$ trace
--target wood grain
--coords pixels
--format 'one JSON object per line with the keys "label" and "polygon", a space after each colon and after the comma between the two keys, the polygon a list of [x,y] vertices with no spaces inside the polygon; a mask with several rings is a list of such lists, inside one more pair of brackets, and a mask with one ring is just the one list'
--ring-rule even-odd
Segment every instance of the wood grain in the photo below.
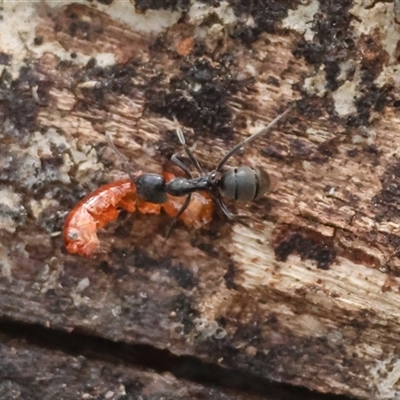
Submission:
{"label": "wood grain", "polygon": [[[367,399],[396,399],[399,395],[399,253],[399,106],[398,49],[400,30],[393,13],[394,4],[386,2],[308,2],[254,2],[176,3],[164,11],[114,0],[111,4],[35,4],[23,9],[17,4],[4,6],[3,15],[10,17],[1,24],[9,27],[25,14],[30,26],[0,36],[2,44],[0,180],[1,275],[0,282],[1,314],[12,319],[68,330],[77,329],[104,338],[132,344],[147,344],[282,382],[299,385],[322,392],[342,394]],[[265,125],[294,101],[297,106],[281,124],[235,157],[235,162],[263,168],[272,176],[273,188],[265,197],[251,204],[228,204],[231,209],[247,218],[230,224],[218,211],[210,227],[196,232],[179,225],[164,245],[164,235],[171,220],[166,216],[127,215],[99,234],[103,249],[93,261],[66,254],[60,234],[65,215],[82,196],[106,182],[125,177],[121,162],[106,145],[105,131],[112,133],[117,147],[131,160],[132,171],[160,172],[179,145],[174,133],[176,117],[201,164],[210,171],[230,147]]]}

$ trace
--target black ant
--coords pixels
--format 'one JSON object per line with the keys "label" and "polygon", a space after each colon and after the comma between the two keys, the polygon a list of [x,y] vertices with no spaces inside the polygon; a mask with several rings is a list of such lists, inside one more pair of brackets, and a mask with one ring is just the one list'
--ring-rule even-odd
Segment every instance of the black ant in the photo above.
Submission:
{"label": "black ant", "polygon": [[188,206],[191,200],[192,193],[198,191],[205,191],[209,193],[227,217],[232,220],[235,216],[228,209],[223,200],[222,195],[230,200],[249,201],[260,198],[270,187],[270,181],[268,173],[263,170],[246,166],[242,166],[233,168],[225,166],[226,162],[242,147],[267,132],[290,112],[295,107],[292,105],[271,122],[267,126],[236,145],[221,159],[214,170],[210,172],[205,172],[186,143],[182,130],[177,128],[177,134],[179,141],[191,162],[200,175],[194,179],[190,170],[178,157],[178,152],[171,157],[172,162],[184,171],[187,177],[176,177],[167,183],[162,175],[154,173],[144,173],[134,177],[129,171],[127,158],[119,152],[112,141],[111,135],[106,133],[107,140],[110,146],[125,162],[125,169],[136,186],[138,197],[149,203],[162,204],[168,201],[167,194],[174,196],[188,196],[175,218],[173,224],[181,216]]}

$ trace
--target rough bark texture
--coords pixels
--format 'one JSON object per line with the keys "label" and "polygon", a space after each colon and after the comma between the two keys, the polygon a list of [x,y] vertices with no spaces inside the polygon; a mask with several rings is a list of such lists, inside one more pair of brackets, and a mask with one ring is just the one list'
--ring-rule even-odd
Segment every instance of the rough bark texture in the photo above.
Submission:
{"label": "rough bark texture", "polygon": [[[5,3],[0,30],[2,75],[1,80],[0,214],[1,244],[0,313],[5,317],[69,331],[76,330],[127,344],[147,344],[275,380],[299,385],[322,392],[343,394],[365,399],[394,399],[400,396],[399,334],[400,330],[400,231],[399,226],[400,162],[399,137],[400,77],[398,69],[400,34],[397,2],[335,1],[190,1],[146,2],[101,1],[89,3]],[[92,261],[66,254],[60,233],[66,214],[81,197],[106,182],[125,177],[120,161],[106,145],[105,131],[112,133],[116,144],[131,161],[131,169],[158,173],[178,147],[173,116],[177,118],[202,165],[210,170],[230,147],[272,120],[294,100],[298,103],[284,123],[237,155],[236,162],[262,167],[270,173],[274,187],[265,197],[249,205],[229,204],[230,208],[248,218],[243,222],[229,223],[217,210],[211,227],[197,231],[179,225],[165,245],[163,235],[171,219],[165,216],[126,215],[100,233],[102,252]]]}
{"label": "rough bark texture", "polygon": [[[15,338],[16,331],[0,335],[1,342],[0,351],[1,358],[0,371],[0,398],[5,400],[14,399],[72,399],[106,399],[159,400],[178,399],[257,400],[261,397],[191,382],[176,378],[170,373],[159,374],[154,371],[150,372],[130,365],[139,355],[109,344],[107,342],[95,340],[90,343],[77,337],[73,338],[61,334],[52,335],[50,342],[52,347],[47,349],[30,342],[41,342],[47,335],[36,327],[34,340],[31,336],[28,341]],[[268,400],[278,398],[293,398],[279,388],[280,397],[276,397],[273,389],[271,395],[266,397]],[[111,352],[107,354],[99,348],[105,346]],[[60,345],[63,351],[59,351]]]}

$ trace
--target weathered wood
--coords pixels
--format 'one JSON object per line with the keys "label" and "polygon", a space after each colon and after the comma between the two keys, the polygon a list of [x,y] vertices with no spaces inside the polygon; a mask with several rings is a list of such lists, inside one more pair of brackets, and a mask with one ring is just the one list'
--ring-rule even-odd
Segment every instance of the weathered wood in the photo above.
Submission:
{"label": "weathered wood", "polygon": [[[108,399],[112,400],[125,399],[225,399],[250,400],[284,398],[290,399],[289,389],[280,392],[273,388],[265,397],[247,393],[213,387],[176,378],[170,373],[161,374],[149,369],[141,368],[134,364],[136,360],[135,354],[124,355],[123,360],[120,354],[109,353],[105,360],[103,351],[96,353],[97,345],[79,342],[77,337],[70,337],[66,338],[61,335],[53,336],[49,347],[40,347],[33,343],[31,337],[26,341],[1,333],[0,338],[1,342],[0,351],[1,358],[0,369],[0,395],[2,399],[61,399],[65,400],[86,399]],[[39,335],[33,341],[39,342],[50,337]],[[112,346],[106,350],[115,351],[116,346]],[[53,348],[60,347],[68,353]],[[280,397],[276,396],[275,392],[280,393]]]}
{"label": "weathered wood", "polygon": [[[111,4],[3,4],[2,59],[1,208],[2,277],[0,283],[1,315],[64,329],[82,329],[104,338],[131,343],[145,343],[270,378],[325,392],[346,394],[360,398],[395,399],[400,393],[398,352],[399,318],[399,149],[399,81],[397,67],[400,28],[393,13],[394,3],[378,2],[309,2],[218,2],[214,5],[181,2],[171,10],[145,10],[143,5],[116,1]],[[249,205],[229,205],[248,220],[229,224],[218,211],[210,228],[193,232],[180,225],[163,247],[164,234],[170,221],[166,216],[133,216],[118,221],[101,234],[103,252],[93,261],[65,254],[60,233],[66,213],[84,193],[124,175],[120,162],[106,145],[104,132],[112,132],[117,146],[130,158],[132,169],[159,173],[177,146],[172,118],[177,117],[190,144],[196,143],[195,153],[207,168],[212,168],[230,147],[269,122],[296,99],[297,107],[279,127],[244,150],[236,160],[267,169],[274,184],[268,196]],[[19,30],[12,29],[24,16],[30,25]]]}

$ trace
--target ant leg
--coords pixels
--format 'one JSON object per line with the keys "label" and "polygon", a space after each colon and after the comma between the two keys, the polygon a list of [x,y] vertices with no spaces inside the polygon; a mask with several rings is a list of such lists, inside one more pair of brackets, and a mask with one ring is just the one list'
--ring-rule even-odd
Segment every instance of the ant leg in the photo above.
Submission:
{"label": "ant leg", "polygon": [[185,202],[184,203],[177,214],[172,221],[172,222],[168,229],[165,241],[169,238],[177,221],[179,218],[187,208],[191,200],[191,198],[192,194],[189,194],[186,198]]}
{"label": "ant leg", "polygon": [[184,171],[189,178],[192,178],[192,175],[190,171],[186,165],[178,158],[178,153],[176,153],[172,155],[171,160],[172,162]]}
{"label": "ant leg", "polygon": [[244,221],[248,220],[248,216],[244,215],[236,215],[230,212],[220,196],[213,196],[213,198],[217,203],[220,207],[223,212],[231,222],[233,220],[241,221],[242,224],[249,227],[248,223]]}
{"label": "ant leg", "polygon": [[116,147],[109,132],[106,132],[106,138],[108,143],[110,147],[123,161],[123,167],[125,171],[131,180],[132,182],[136,182],[136,179],[132,174],[129,168],[129,161],[126,156],[123,155]]}
{"label": "ant leg", "polygon": [[[199,172],[202,175],[204,175],[204,172],[198,161],[187,144],[186,143],[183,133],[179,125],[176,129],[177,136],[180,143],[183,147],[189,158],[195,167]],[[175,117],[174,119],[177,124],[178,122]]]}
{"label": "ant leg", "polygon": [[246,226],[249,227],[249,224],[245,221],[248,220],[248,216],[244,215],[236,215],[230,212],[220,196],[213,196],[213,198],[217,203],[220,207],[223,212],[228,218],[228,219],[232,221],[233,220],[239,221]]}
{"label": "ant leg", "polygon": [[227,217],[227,218],[231,220],[235,219],[236,216],[232,213],[229,210],[225,204],[222,199],[219,195],[214,195],[213,198],[215,201],[219,206],[223,212]]}

